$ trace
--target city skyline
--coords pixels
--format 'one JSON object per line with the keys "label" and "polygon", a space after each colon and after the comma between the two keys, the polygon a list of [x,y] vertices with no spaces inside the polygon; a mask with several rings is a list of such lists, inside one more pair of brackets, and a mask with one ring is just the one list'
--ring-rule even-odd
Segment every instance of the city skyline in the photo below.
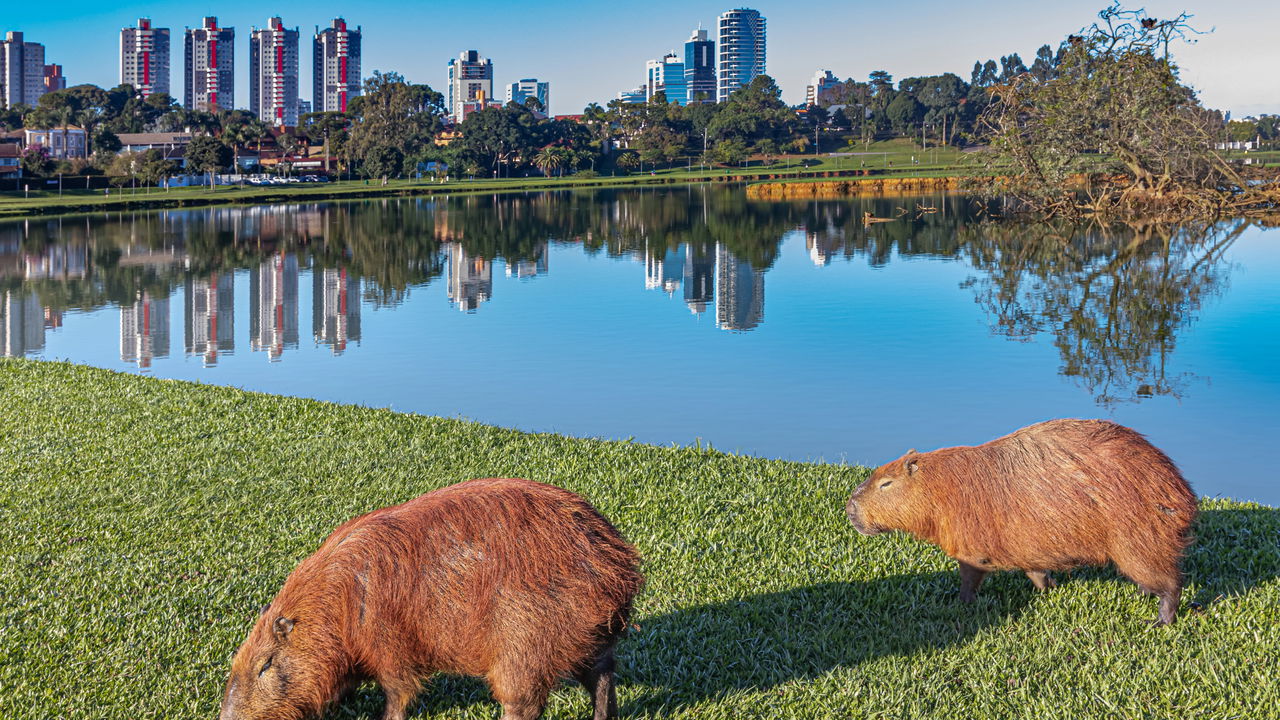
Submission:
{"label": "city skyline", "polygon": [[[527,76],[556,82],[559,113],[575,113],[591,101],[603,104],[638,81],[636,67],[671,50],[680,55],[682,42],[700,22],[715,38],[714,23],[732,4],[703,2],[659,4],[664,10],[631,17],[614,10],[593,11],[584,26],[585,3],[571,3],[533,8],[517,3],[491,2],[469,9],[394,9],[386,7],[351,8],[339,3],[307,4],[286,1],[273,9],[294,27],[324,26],[333,17],[345,17],[369,34],[361,72],[393,71],[445,93],[446,78],[440,66],[461,49],[477,49],[497,67],[495,82],[503,85]],[[916,2],[906,9],[919,11],[908,25],[890,33],[866,29],[865,17],[872,5],[817,3],[802,10],[760,2],[749,5],[768,18],[768,41],[773,47],[767,70],[778,81],[788,104],[802,104],[809,80],[817,69],[829,69],[839,78],[865,79],[871,70],[885,69],[897,78],[951,72],[965,78],[974,61],[1019,52],[1025,60],[1042,44],[1054,44],[1092,19],[1100,7],[1085,1],[1047,7],[1029,6],[1001,8],[997,18],[935,2]],[[1192,22],[1198,29],[1217,29],[1191,45],[1175,45],[1173,50],[1186,81],[1199,90],[1206,106],[1230,111],[1236,116],[1280,111],[1280,78],[1258,70],[1280,63],[1280,50],[1267,40],[1268,18],[1280,21],[1280,10],[1256,0],[1227,7],[1193,7],[1163,1],[1145,5],[1154,16],[1168,16],[1185,9],[1197,14]],[[71,12],[58,15],[77,20],[56,20],[23,5],[6,13],[4,31],[19,31],[46,48],[44,62],[61,64],[69,85],[91,83],[110,88],[118,82],[118,69],[108,59],[119,55],[119,30],[149,16],[156,27],[200,27],[201,13],[170,2],[105,7],[72,3]],[[262,22],[263,11],[233,0],[206,8],[204,14],[218,17],[225,27],[249,27]],[[446,38],[451,51],[424,54],[415,39],[413,18],[430,19],[437,37]],[[249,88],[247,56],[236,63],[236,85]],[[522,32],[483,24],[496,11]],[[592,62],[564,63],[564,48],[570,47],[576,56],[597,56]],[[172,94],[181,100],[180,78],[171,78]],[[171,72],[182,73],[181,63],[172,62]],[[248,108],[247,97],[239,97],[236,105]],[[309,58],[299,74],[312,71]],[[813,23],[814,13],[822,15],[823,23]],[[626,33],[614,32],[625,21]]]}

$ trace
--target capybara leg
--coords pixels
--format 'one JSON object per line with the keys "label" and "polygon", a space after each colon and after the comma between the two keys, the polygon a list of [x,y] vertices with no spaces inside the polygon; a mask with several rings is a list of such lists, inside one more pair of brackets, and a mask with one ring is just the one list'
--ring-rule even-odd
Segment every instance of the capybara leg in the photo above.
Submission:
{"label": "capybara leg", "polygon": [[1181,575],[1175,566],[1162,568],[1153,566],[1151,562],[1117,563],[1117,569],[1132,580],[1144,591],[1160,598],[1160,609],[1156,625],[1166,625],[1172,623],[1176,618],[1182,587]]}
{"label": "capybara leg", "polygon": [[1159,610],[1158,625],[1168,625],[1173,623],[1176,619],[1180,601],[1181,587],[1175,587],[1174,589],[1166,592],[1158,593],[1160,598]]}
{"label": "capybara leg", "polygon": [[502,703],[504,712],[500,720],[537,720],[541,715],[546,702],[546,693],[537,699],[530,698],[505,702]]}
{"label": "capybara leg", "polygon": [[976,593],[986,575],[987,571],[959,560],[959,568],[961,577],[960,602],[971,603],[976,600]]}
{"label": "capybara leg", "polygon": [[608,648],[591,667],[576,676],[592,698],[593,710],[593,720],[611,720],[618,717],[614,672],[615,662],[612,648]]}
{"label": "capybara leg", "polygon": [[395,679],[385,679],[379,681],[385,696],[385,704],[382,720],[405,720],[408,707],[422,687],[415,677],[409,680]]}
{"label": "capybara leg", "polygon": [[540,717],[550,692],[550,687],[543,685],[532,685],[520,678],[520,672],[509,675],[490,676],[490,685],[494,696],[503,707],[504,711],[501,720],[535,720]]}
{"label": "capybara leg", "polygon": [[1056,582],[1047,571],[1026,571],[1026,575],[1032,582],[1037,590],[1042,591],[1056,587]]}

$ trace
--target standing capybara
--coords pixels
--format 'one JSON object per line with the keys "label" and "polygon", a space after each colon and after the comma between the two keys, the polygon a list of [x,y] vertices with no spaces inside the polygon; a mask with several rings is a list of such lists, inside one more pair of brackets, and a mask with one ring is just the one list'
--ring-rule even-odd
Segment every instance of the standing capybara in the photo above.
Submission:
{"label": "standing capybara", "polygon": [[386,694],[384,720],[401,720],[426,679],[438,671],[484,677],[504,710],[503,720],[528,720],[540,716],[550,692],[562,678],[576,677],[592,695],[595,720],[616,717],[613,646],[627,625],[632,601],[643,582],[637,554],[610,523],[580,496],[550,485],[519,479],[483,479],[461,483],[352,519],[336,529],[314,554],[303,560],[263,612],[235,656],[222,704],[221,720],[298,720],[319,715],[363,680],[375,680]]}
{"label": "standing capybara", "polygon": [[1036,424],[981,445],[946,448],[924,453],[911,452],[877,470],[852,493],[845,510],[857,531],[869,535],[896,528],[935,544],[959,563],[962,601],[972,602],[986,573],[999,569],[1023,569],[1039,590],[1055,585],[1048,572],[1111,562],[1144,591],[1160,598],[1159,624],[1174,622],[1183,585],[1179,565],[1197,509],[1195,496],[1172,461],[1137,432],[1106,420],[1059,419]]}

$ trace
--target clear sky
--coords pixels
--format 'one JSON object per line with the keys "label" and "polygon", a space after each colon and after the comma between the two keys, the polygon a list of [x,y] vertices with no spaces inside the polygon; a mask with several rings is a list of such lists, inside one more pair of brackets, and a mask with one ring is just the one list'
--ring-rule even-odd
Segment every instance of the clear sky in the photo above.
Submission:
{"label": "clear sky", "polygon": [[[363,72],[397,70],[411,80],[444,89],[447,61],[462,50],[475,49],[494,60],[496,96],[505,84],[528,76],[552,82],[551,110],[558,114],[579,112],[590,101],[604,102],[644,81],[644,61],[681,47],[698,24],[713,30],[717,16],[732,4],[699,0],[650,0],[643,2],[473,0],[469,2],[335,2],[331,0],[280,0],[262,4],[240,0],[198,3],[158,0],[149,3],[66,0],[52,4],[8,2],[0,14],[0,30],[20,30],[47,47],[47,62],[63,64],[69,84],[117,85],[119,29],[147,16],[172,31],[173,95],[181,100],[182,30],[209,14],[236,28],[237,106],[247,106],[248,37],[251,26],[263,26],[271,15],[280,15],[287,26],[302,29],[301,97],[310,98],[310,36],[338,15],[364,30]],[[1050,2],[952,2],[932,0],[893,2],[814,0],[807,2],[762,2],[753,4],[768,20],[768,72],[778,80],[789,103],[802,102],[806,83],[817,68],[828,69],[840,77],[863,79],[873,70],[885,69],[896,78],[952,71],[967,80],[974,61],[1019,52],[1028,65],[1041,43],[1056,45],[1067,34],[1089,23],[1106,0]],[[1280,44],[1273,39],[1280,25],[1280,2],[1265,0],[1159,2],[1144,4],[1153,16],[1166,17],[1184,9],[1195,14],[1194,25],[1213,32],[1176,51],[1186,81],[1198,88],[1206,105],[1232,111],[1235,116],[1280,111]]]}

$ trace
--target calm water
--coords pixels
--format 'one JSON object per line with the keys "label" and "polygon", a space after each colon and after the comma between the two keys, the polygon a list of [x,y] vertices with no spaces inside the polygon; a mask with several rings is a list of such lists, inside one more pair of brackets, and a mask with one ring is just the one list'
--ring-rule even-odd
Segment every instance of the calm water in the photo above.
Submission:
{"label": "calm water", "polygon": [[[674,190],[571,193],[182,211],[0,224],[0,354],[50,358],[265,391],[476,420],[524,429],[665,443],[708,443],[720,449],[780,458],[878,464],[907,450],[981,442],[1029,423],[1058,416],[1106,416],[1145,432],[1178,461],[1198,492],[1280,504],[1280,475],[1267,452],[1280,436],[1280,232],[1236,223],[1159,235],[1081,233],[1058,226],[990,226],[975,220],[972,201],[955,197],[776,204],[748,203],[739,189],[695,187]],[[865,210],[900,220],[864,227]]]}

